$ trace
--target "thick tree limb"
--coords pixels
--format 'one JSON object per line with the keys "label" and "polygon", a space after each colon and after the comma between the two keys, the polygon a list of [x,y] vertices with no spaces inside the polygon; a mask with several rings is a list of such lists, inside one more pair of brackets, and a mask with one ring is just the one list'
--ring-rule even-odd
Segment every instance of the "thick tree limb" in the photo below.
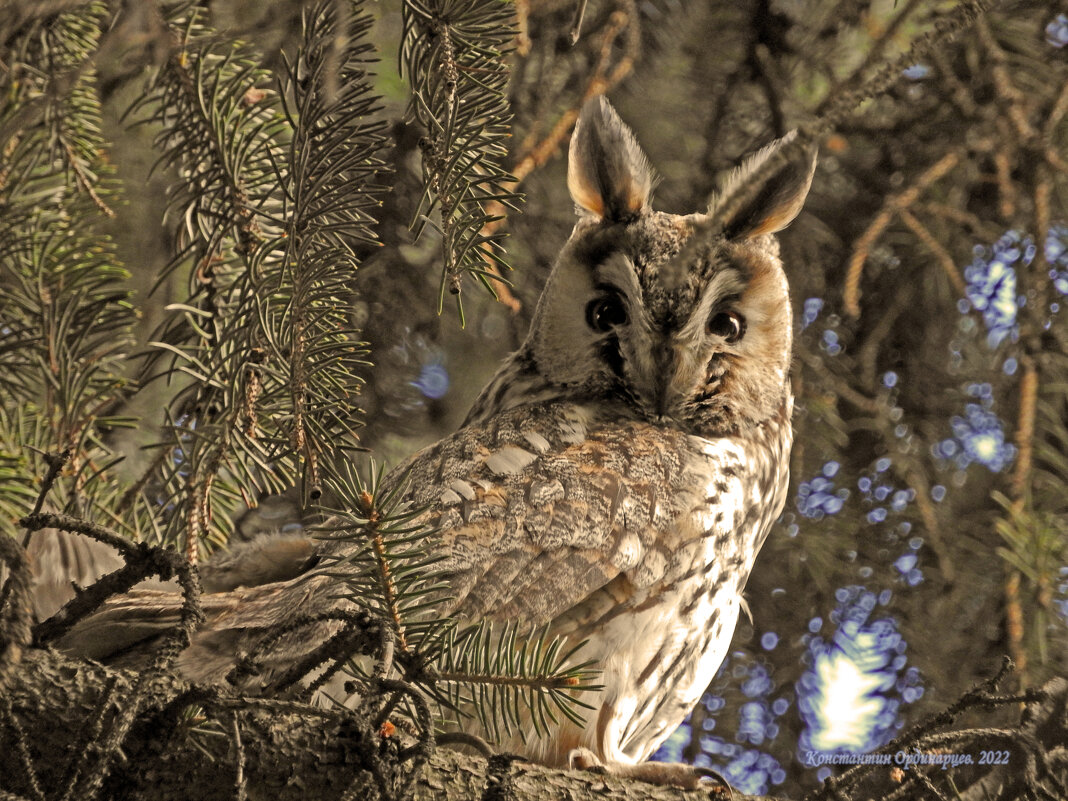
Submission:
{"label": "thick tree limb", "polygon": [[[379,750],[384,763],[404,745],[395,736],[368,743],[343,716],[299,704],[228,699],[197,692],[175,677],[164,677],[153,687],[151,708],[123,745],[123,760],[111,763],[99,797],[119,799],[228,801],[240,797],[236,782],[244,782],[247,799],[291,800],[376,797],[375,784],[366,768],[368,747]],[[0,706],[0,792],[33,799],[35,782],[47,798],[60,798],[79,761],[118,712],[135,684],[136,674],[66,657],[54,651],[28,651],[6,694],[12,714]],[[694,801],[708,798],[708,791],[683,791],[579,771],[561,772],[514,760],[504,774],[514,801],[625,799],[632,801]],[[414,798],[418,801],[482,801],[489,771],[485,760],[439,747],[417,781]],[[19,741],[23,736],[29,756],[28,766]],[[190,713],[200,706],[202,714]]]}

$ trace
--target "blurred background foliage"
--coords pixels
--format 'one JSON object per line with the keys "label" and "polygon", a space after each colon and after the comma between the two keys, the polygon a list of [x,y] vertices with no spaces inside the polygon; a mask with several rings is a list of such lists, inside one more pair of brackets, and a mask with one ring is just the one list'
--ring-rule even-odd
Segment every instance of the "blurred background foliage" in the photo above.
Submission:
{"label": "blurred background foliage", "polygon": [[[588,0],[554,0],[327,3],[341,22],[321,37],[319,54],[301,53],[301,0],[0,2],[4,97],[0,127],[0,477],[0,525],[11,532],[34,501],[47,450],[74,451],[50,503],[192,553],[263,531],[302,526],[306,506],[321,491],[317,459],[365,447],[390,464],[454,429],[502,356],[521,342],[545,277],[574,220],[562,154],[583,99],[606,91],[661,175],[655,206],[679,214],[702,208],[722,177],[746,153],[837,108],[805,212],[781,238],[795,306],[797,412],[791,501],[760,556],[748,589],[753,621],[741,623],[730,657],[694,714],[659,755],[717,767],[742,791],[807,789],[832,770],[802,764],[806,750],[871,750],[990,673],[1010,653],[1021,685],[1032,686],[1068,667],[1068,159],[1068,17],[1056,2],[999,2],[951,36],[936,33],[967,18],[979,4],[923,0],[747,0],[743,2]],[[324,343],[322,381],[307,398],[289,393],[301,338],[284,341],[299,308],[313,309],[309,343]],[[362,149],[352,163],[302,157],[345,141]],[[279,304],[253,302],[273,274],[286,290]],[[864,81],[890,68],[887,91],[869,97]],[[308,263],[307,297],[286,270]],[[306,436],[299,422],[301,403],[311,403]]]}

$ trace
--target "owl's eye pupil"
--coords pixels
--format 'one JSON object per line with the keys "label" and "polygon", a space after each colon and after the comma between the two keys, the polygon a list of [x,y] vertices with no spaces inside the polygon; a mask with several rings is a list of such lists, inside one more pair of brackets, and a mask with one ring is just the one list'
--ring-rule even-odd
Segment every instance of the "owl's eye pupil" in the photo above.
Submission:
{"label": "owl's eye pupil", "polygon": [[586,308],[586,317],[588,325],[593,329],[600,332],[606,332],[616,327],[624,325],[628,322],[628,314],[622,298],[618,294],[611,293],[596,298],[589,303]]}
{"label": "owl's eye pupil", "polygon": [[733,311],[715,313],[711,316],[707,325],[707,330],[710,335],[722,337],[726,342],[731,343],[738,341],[744,336],[746,328],[745,318]]}

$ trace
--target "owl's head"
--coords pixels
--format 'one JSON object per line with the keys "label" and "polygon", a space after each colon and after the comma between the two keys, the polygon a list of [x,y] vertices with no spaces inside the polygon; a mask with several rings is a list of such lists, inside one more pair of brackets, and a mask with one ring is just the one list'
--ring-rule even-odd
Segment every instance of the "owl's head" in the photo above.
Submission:
{"label": "owl's head", "polygon": [[652,211],[650,204],[654,175],[634,136],[602,96],[585,104],[569,149],[568,185],[581,217],[551,273],[537,309],[526,347],[540,375],[573,396],[619,401],[647,420],[707,435],[745,429],[776,415],[788,391],[792,323],[787,283],[773,234],[791,222],[801,209],[816,165],[814,151],[774,168],[759,169],[788,138],[776,142],[750,157],[735,173],[707,212],[681,216]]}

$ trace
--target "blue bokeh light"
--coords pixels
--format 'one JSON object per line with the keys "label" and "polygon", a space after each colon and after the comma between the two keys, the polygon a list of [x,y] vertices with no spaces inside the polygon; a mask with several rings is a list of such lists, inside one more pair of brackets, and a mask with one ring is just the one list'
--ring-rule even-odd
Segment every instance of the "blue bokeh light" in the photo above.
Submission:
{"label": "blue bokeh light", "polygon": [[1046,42],[1050,45],[1058,49],[1068,45],[1068,14],[1060,13],[1046,26],[1045,30],[1046,38]]}
{"label": "blue bokeh light", "polygon": [[964,469],[973,462],[981,464],[993,472],[1000,472],[1012,463],[1016,454],[1016,448],[1006,440],[1002,420],[989,408],[990,402],[966,404],[964,416],[955,416],[950,420],[953,436],[938,443],[932,448],[934,455],[942,459],[952,459],[960,469]]}
{"label": "blue bokeh light", "polygon": [[418,390],[426,397],[433,400],[439,400],[446,395],[450,386],[450,379],[448,371],[440,360],[434,360],[423,365],[417,378],[409,383]]}
{"label": "blue bokeh light", "polygon": [[802,329],[806,328],[814,322],[818,317],[823,307],[824,303],[823,299],[818,297],[810,297],[805,300],[803,304],[802,319]]}
{"label": "blue bokeh light", "polygon": [[799,741],[799,754],[809,750],[827,751],[866,752],[885,744],[902,724],[900,706],[920,697],[923,692],[919,672],[906,666],[906,644],[897,629],[897,622],[891,617],[872,618],[876,609],[890,600],[890,593],[876,594],[861,586],[848,586],[835,593],[838,604],[830,619],[838,626],[829,642],[818,636],[808,634],[805,660],[809,667],[797,684],[798,707],[805,726]]}
{"label": "blue bokeh light", "polygon": [[833,461],[825,464],[822,470],[822,474],[811,479],[800,483],[796,500],[798,511],[806,518],[817,520],[821,519],[825,516],[837,514],[843,508],[845,501],[849,496],[849,490],[845,488],[836,489],[834,484],[829,477],[835,475],[839,467],[838,463]]}
{"label": "blue bokeh light", "polygon": [[771,787],[785,781],[786,773],[778,759],[759,748],[770,746],[780,733],[779,718],[789,710],[791,701],[777,692],[777,687],[764,663],[736,651],[721,666],[717,680],[727,679],[738,688],[745,701],[739,705],[737,723],[733,735],[726,737],[710,733],[719,729],[717,717],[729,709],[726,699],[714,691],[707,692],[701,702],[706,714],[702,723],[702,732],[695,732],[691,718],[676,730],[651,758],[655,761],[683,761],[687,749],[696,738],[700,750],[693,760],[695,766],[712,768],[726,778],[732,787],[745,793],[763,795],[768,793]]}
{"label": "blue bokeh light", "polygon": [[820,347],[830,355],[834,356],[840,354],[842,349],[837,332],[832,329],[827,329],[823,332]]}
{"label": "blue bokeh light", "polygon": [[964,271],[967,302],[961,306],[961,311],[968,311],[969,305],[981,313],[988,330],[987,340],[990,347],[997,347],[1007,338],[1015,339],[1018,334],[1017,315],[1022,300],[1017,294],[1017,267],[1026,267],[1033,258],[1035,251],[1030,239],[1023,238],[1018,231],[1009,230],[990,248],[978,244],[974,249],[974,260]]}

